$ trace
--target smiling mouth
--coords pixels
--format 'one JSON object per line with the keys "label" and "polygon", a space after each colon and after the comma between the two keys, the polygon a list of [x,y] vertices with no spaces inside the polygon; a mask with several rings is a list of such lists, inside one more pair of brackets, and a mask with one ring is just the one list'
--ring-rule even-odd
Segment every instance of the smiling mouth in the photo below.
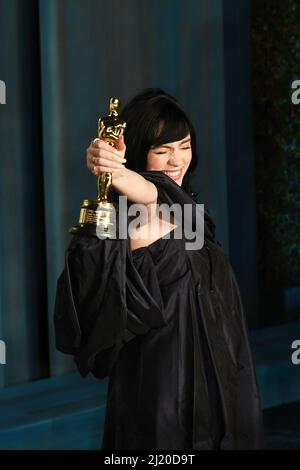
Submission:
{"label": "smiling mouth", "polygon": [[173,179],[179,179],[181,176],[182,172],[182,168],[178,170],[167,171],[163,171],[165,174]]}

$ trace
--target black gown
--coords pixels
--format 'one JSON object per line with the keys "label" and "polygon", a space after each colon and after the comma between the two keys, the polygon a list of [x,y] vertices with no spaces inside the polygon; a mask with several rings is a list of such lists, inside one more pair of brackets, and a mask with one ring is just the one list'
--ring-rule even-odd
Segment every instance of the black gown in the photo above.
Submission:
{"label": "black gown", "polygon": [[[102,449],[200,450],[205,449],[263,449],[265,444],[261,406],[249,340],[247,323],[237,283],[228,259],[215,237],[215,226],[209,213],[205,210],[204,246],[197,250],[185,250],[185,239],[176,239],[173,232],[147,246],[131,250],[129,240],[101,240],[84,230],[79,230],[66,250],[64,270],[58,280],[54,316],[56,346],[59,351],[73,355],[80,374],[84,377],[90,372],[98,378],[109,377],[106,414]],[[141,174],[157,186],[160,201],[168,203],[195,204],[183,189],[161,172],[149,171]]]}
{"label": "black gown", "polygon": [[[176,450],[193,449],[194,393],[197,393],[194,381],[194,353],[192,316],[190,311],[197,310],[195,291],[192,287],[193,281],[186,256],[183,239],[175,239],[173,229],[167,237],[160,238],[146,247],[137,248],[132,252],[133,268],[137,270],[152,296],[161,307],[166,325],[159,329],[150,331],[147,335],[139,336],[130,342],[121,350],[119,358],[110,377],[106,417],[102,449],[155,449]],[[209,354],[203,341],[204,362],[199,364],[204,366],[212,409],[216,412],[211,427],[213,443],[209,432],[206,437],[212,448],[218,448],[223,431],[223,426],[219,400],[212,368],[208,360]]]}

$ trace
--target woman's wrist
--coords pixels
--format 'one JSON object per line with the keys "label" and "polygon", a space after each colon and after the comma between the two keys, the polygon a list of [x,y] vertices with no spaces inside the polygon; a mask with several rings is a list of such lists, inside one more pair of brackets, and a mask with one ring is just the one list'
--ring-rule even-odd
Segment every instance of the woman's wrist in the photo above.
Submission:
{"label": "woman's wrist", "polygon": [[154,184],[145,179],[142,175],[132,170],[126,168],[122,168],[112,173],[112,186],[116,191],[122,195],[126,195],[131,202],[147,204],[151,203],[156,202],[158,193],[156,188]]}

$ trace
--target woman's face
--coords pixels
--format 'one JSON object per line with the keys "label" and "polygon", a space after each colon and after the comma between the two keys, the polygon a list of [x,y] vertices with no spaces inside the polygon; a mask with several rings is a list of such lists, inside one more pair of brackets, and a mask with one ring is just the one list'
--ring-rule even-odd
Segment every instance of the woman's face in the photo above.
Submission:
{"label": "woman's face", "polygon": [[183,178],[190,164],[192,158],[191,141],[191,137],[189,133],[183,140],[163,144],[157,147],[151,147],[147,156],[147,170],[151,170],[162,171],[170,177],[180,186],[182,185]]}

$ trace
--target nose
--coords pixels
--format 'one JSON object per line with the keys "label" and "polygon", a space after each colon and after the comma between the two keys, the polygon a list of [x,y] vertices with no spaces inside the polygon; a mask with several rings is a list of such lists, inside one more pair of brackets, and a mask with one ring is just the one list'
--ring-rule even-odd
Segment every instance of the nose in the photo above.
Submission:
{"label": "nose", "polygon": [[172,149],[171,152],[168,162],[171,165],[176,167],[181,165],[182,163],[182,158],[181,158],[179,153],[174,149]]}

